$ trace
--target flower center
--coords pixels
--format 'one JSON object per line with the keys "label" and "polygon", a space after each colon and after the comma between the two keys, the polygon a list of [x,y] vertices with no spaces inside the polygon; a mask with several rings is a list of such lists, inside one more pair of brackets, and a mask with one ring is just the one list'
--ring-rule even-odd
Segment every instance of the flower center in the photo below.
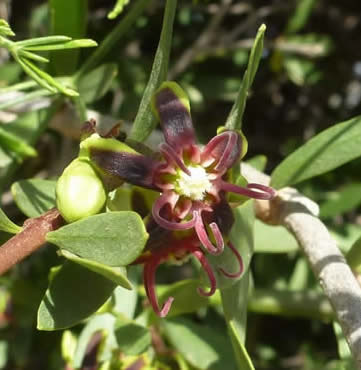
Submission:
{"label": "flower center", "polygon": [[185,196],[194,200],[203,200],[205,193],[211,190],[212,185],[208,177],[206,170],[201,166],[188,166],[188,168],[190,175],[186,174],[183,170],[178,170],[178,174],[177,179],[175,183],[175,191],[179,194]]}

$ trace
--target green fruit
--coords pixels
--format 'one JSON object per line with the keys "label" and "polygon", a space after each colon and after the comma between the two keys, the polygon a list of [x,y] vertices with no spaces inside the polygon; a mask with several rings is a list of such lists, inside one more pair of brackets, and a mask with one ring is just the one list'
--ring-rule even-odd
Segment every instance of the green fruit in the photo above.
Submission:
{"label": "green fruit", "polygon": [[101,180],[89,162],[78,158],[73,161],[70,164],[64,171],[57,183],[56,190],[56,196],[57,208],[65,220],[70,223],[96,214],[100,212],[104,206],[106,201],[106,192]]}

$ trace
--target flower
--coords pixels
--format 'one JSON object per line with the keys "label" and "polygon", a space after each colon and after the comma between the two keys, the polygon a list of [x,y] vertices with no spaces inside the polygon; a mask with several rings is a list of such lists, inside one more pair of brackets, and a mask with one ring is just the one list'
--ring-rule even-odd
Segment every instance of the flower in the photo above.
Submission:
{"label": "flower", "polygon": [[[160,226],[151,218],[147,226],[147,230],[150,236],[143,253],[133,264],[144,264],[143,275],[144,285],[148,299],[154,311],[158,316],[163,317],[167,316],[174,298],[169,296],[160,309],[155,290],[155,277],[158,266],[164,262],[168,262],[177,264],[182,263],[190,256],[194,257],[198,260],[208,277],[210,289],[207,291],[201,287],[197,288],[200,295],[208,297],[214,294],[216,290],[216,278],[212,267],[208,261],[204,252],[201,247],[201,243],[195,232],[176,232],[164,229]],[[219,266],[218,270],[226,276],[230,278],[236,278],[240,277],[243,271],[243,261],[237,250],[229,241],[228,246],[235,256],[239,264],[239,268],[237,272],[231,273],[227,272]]]}
{"label": "flower", "polygon": [[[244,187],[231,183],[231,169],[236,166],[245,152],[245,141],[241,133],[233,130],[224,130],[209,141],[207,145],[203,148],[196,143],[194,130],[191,118],[189,101],[181,88],[174,82],[164,82],[154,96],[152,103],[153,112],[160,122],[165,140],[159,147],[158,157],[149,157],[139,153],[125,144],[114,139],[102,138],[95,133],[81,143],[81,152],[89,158],[106,177],[121,179],[131,184],[158,191],[160,195],[153,204],[149,232],[151,236],[144,253],[135,263],[144,263],[144,279],[147,295],[154,310],[159,316],[164,316],[168,313],[173,298],[169,298],[160,310],[155,293],[155,272],[158,265],[171,259],[180,260],[190,254],[196,257],[209,277],[211,289],[207,292],[200,288],[200,293],[207,296],[213,294],[216,288],[215,276],[205,256],[202,246],[209,254],[218,255],[222,253],[226,244],[224,240],[230,232],[234,219],[227,192],[251,198],[270,200],[276,195],[273,189],[260,184],[249,183]],[[227,244],[239,262],[239,272],[229,273],[220,268],[223,274],[231,278],[240,277],[243,268],[241,256],[231,243]]]}
{"label": "flower", "polygon": [[[188,99],[182,89],[174,82],[164,82],[153,98],[153,110],[161,124],[165,140],[158,148],[162,158],[156,159],[144,156],[129,148],[115,151],[114,147],[110,149],[92,145],[87,145],[91,159],[102,171],[120,178],[129,183],[158,191],[162,193],[154,204],[152,211],[153,218],[163,228],[169,230],[185,230],[194,228],[199,239],[210,254],[221,254],[225,246],[220,226],[225,216],[231,217],[232,211],[227,201],[226,193],[229,192],[252,198],[270,200],[276,195],[273,189],[263,185],[250,183],[243,187],[228,182],[229,170],[241,159],[243,142],[242,136],[236,131],[227,130],[214,137],[203,149],[196,144],[194,131],[191,119]],[[219,209],[223,210],[221,215],[217,214]]]}

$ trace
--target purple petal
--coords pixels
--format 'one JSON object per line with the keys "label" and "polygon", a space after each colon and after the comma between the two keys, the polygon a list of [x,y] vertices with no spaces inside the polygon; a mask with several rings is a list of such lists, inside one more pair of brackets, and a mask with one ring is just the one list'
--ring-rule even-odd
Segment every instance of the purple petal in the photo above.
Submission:
{"label": "purple petal", "polygon": [[233,131],[228,131],[216,136],[207,144],[202,153],[202,161],[205,165],[209,165],[216,161],[214,169],[215,171],[223,173],[233,166],[236,161],[240,158],[242,141],[240,136],[237,132]]}
{"label": "purple petal", "polygon": [[171,162],[175,164],[187,174],[191,177],[191,173],[189,170],[185,165],[181,156],[177,154],[171,146],[166,143],[162,143],[159,148],[160,152],[162,153],[165,158],[167,162]]}
{"label": "purple petal", "polygon": [[161,310],[159,307],[158,301],[155,290],[155,276],[156,270],[158,266],[161,261],[160,258],[156,258],[145,264],[143,273],[144,281],[145,288],[148,299],[155,313],[160,317],[166,317],[171,307],[172,303],[174,299],[173,297],[169,297],[166,301]]}
{"label": "purple petal", "polygon": [[192,253],[198,260],[207,274],[210,282],[210,289],[207,293],[204,289],[199,287],[198,290],[199,294],[203,296],[210,296],[214,294],[216,289],[216,279],[211,267],[207,260],[202,251],[198,249],[199,250],[194,250]]}
{"label": "purple petal", "polygon": [[159,225],[165,229],[172,230],[185,230],[194,227],[195,221],[194,216],[190,221],[182,222],[170,221],[161,216],[161,213],[164,207],[169,206],[172,212],[178,197],[174,192],[165,192],[154,202],[152,210],[152,215],[154,219]]}
{"label": "purple petal", "polygon": [[213,224],[212,232],[216,232],[215,238],[217,246],[214,246],[209,237],[205,227],[203,219],[201,214],[202,210],[197,211],[193,211],[195,222],[194,226],[198,237],[200,241],[210,254],[215,255],[220,255],[223,251],[224,245],[222,236],[219,230],[217,225]]}
{"label": "purple petal", "polygon": [[218,268],[220,272],[224,274],[226,277],[233,278],[238,278],[242,275],[243,269],[243,261],[241,256],[238,251],[233,245],[230,241],[228,244],[228,246],[234,254],[239,264],[239,270],[235,273],[231,273],[227,272],[222,268]]}
{"label": "purple petal", "polygon": [[179,98],[171,88],[167,87],[157,92],[154,99],[155,108],[159,116],[160,121],[166,142],[178,152],[180,152],[182,148],[191,146],[195,144],[195,135],[190,113]]}
{"label": "purple petal", "polygon": [[[276,194],[276,191],[270,187],[264,185],[251,183],[247,184],[247,187],[242,187],[222,181],[221,185],[221,189],[227,192],[231,192],[252,198],[262,200],[269,200],[273,199]],[[257,190],[251,190],[255,188]]]}
{"label": "purple petal", "polygon": [[91,160],[101,169],[107,173],[116,176],[129,183],[143,187],[158,190],[157,186],[154,183],[154,174],[159,164],[159,162],[139,154],[135,154],[126,152],[117,152],[106,150],[91,149],[90,154]]}

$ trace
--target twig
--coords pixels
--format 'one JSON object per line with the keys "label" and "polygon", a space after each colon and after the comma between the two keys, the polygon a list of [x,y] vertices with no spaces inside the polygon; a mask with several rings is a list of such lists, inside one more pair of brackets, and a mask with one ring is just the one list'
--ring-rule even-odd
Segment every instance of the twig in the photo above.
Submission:
{"label": "twig", "polygon": [[46,242],[45,238],[47,233],[57,229],[63,224],[63,220],[57,209],[53,209],[38,217],[29,219],[24,223],[23,230],[10,239],[0,247],[0,275],[4,274],[7,271],[13,266],[38,249]]}
{"label": "twig", "polygon": [[[290,230],[298,241],[300,246],[307,258],[316,277],[319,281],[335,312],[358,368],[361,369],[361,288],[339,249],[325,226],[315,215],[318,210],[317,205],[309,199],[298,193],[295,189],[285,188],[280,191],[277,197],[266,205],[256,201],[256,213],[259,218],[271,224],[282,224]],[[268,184],[270,180],[268,176],[264,175],[245,163],[242,167],[242,172],[248,181]]]}

